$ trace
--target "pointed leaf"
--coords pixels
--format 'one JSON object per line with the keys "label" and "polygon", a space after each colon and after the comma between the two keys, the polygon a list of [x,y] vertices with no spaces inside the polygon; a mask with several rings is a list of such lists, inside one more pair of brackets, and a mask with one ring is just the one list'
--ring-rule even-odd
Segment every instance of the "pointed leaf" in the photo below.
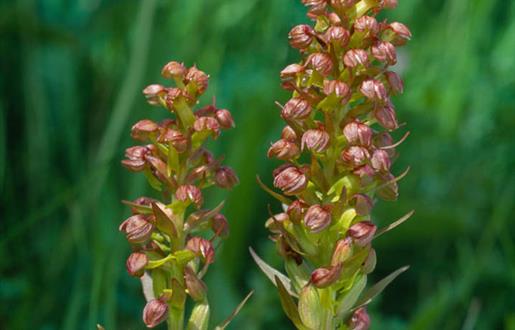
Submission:
{"label": "pointed leaf", "polygon": [[167,234],[175,238],[178,237],[178,233],[175,225],[172,218],[170,218],[160,206],[156,203],[151,204],[153,212],[156,218],[156,225],[158,229]]}
{"label": "pointed leaf", "polygon": [[134,202],[129,201],[125,200],[122,200],[122,203],[130,207],[135,209],[138,213],[143,214],[152,214],[152,208],[148,206],[134,203]]}
{"label": "pointed leaf", "polygon": [[377,283],[367,290],[357,303],[355,308],[357,308],[368,304],[378,295],[397,277],[404,272],[409,269],[409,266],[404,266],[389,275]]}
{"label": "pointed leaf", "polygon": [[285,313],[298,329],[306,329],[302,323],[299,315],[298,308],[293,299],[288,292],[281,281],[277,275],[274,279],[279,292],[281,304]]}
{"label": "pointed leaf", "polygon": [[273,197],[280,201],[280,202],[284,204],[289,205],[291,204],[291,200],[280,194],[275,192],[271,189],[266,186],[261,180],[259,176],[256,176],[257,181],[260,187],[268,193]]}
{"label": "pointed leaf", "polygon": [[366,286],[367,280],[367,276],[363,275],[358,280],[354,282],[354,284],[351,289],[347,292],[341,301],[337,309],[336,316],[339,319],[345,319],[347,315],[356,303],[360,295]]}
{"label": "pointed leaf", "polygon": [[402,217],[396,221],[385,227],[378,230],[376,234],[375,233],[375,238],[376,238],[389,231],[397,227],[409,219],[415,212],[414,209],[407,214]]}
{"label": "pointed leaf", "polygon": [[253,295],[254,291],[252,290],[240,303],[233,311],[226,320],[223,321],[220,325],[215,328],[215,330],[224,330],[237,315],[241,310],[246,303],[250,298]]}
{"label": "pointed leaf", "polygon": [[299,297],[294,291],[290,279],[286,276],[280,272],[269,265],[259,257],[250,246],[249,249],[251,255],[258,266],[267,277],[271,280],[274,285],[276,285],[275,277],[278,277],[284,285],[286,289],[290,296]]}
{"label": "pointed leaf", "polygon": [[198,225],[198,224],[208,220],[216,215],[221,211],[224,206],[225,201],[220,202],[215,208],[205,213],[199,218],[198,218],[193,221],[191,216],[188,218],[187,222],[188,228],[186,229],[191,229],[191,227]]}

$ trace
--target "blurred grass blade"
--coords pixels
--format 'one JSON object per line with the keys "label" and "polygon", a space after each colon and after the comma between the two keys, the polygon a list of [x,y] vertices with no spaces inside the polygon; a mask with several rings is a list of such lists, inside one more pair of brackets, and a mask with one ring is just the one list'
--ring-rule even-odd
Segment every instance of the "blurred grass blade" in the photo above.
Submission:
{"label": "blurred grass blade", "polygon": [[215,330],[224,330],[229,324],[237,315],[241,310],[246,303],[254,293],[253,289],[240,303],[233,311],[226,320],[223,321],[220,325],[215,328]]}

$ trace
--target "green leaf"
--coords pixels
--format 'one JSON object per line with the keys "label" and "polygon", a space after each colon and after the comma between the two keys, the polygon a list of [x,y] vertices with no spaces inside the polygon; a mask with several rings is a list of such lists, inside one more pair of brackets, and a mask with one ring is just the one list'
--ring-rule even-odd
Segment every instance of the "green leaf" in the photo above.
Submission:
{"label": "green leaf", "polygon": [[275,277],[279,278],[284,285],[286,290],[291,296],[298,297],[298,295],[294,291],[290,279],[286,276],[280,272],[269,265],[259,257],[251,247],[249,247],[250,254],[258,266],[265,275],[276,285]]}
{"label": "green leaf", "polygon": [[167,282],[168,278],[167,274],[164,270],[160,269],[153,269],[150,273],[152,280],[154,296],[158,297],[162,294],[163,290],[167,288]]}
{"label": "green leaf", "polygon": [[174,237],[174,238],[178,237],[178,234],[177,229],[174,222],[173,223],[173,219],[169,217],[161,207],[156,203],[151,203],[152,209],[154,214],[156,218],[156,225],[158,229],[170,236]]}
{"label": "green leaf", "polygon": [[241,310],[246,303],[250,298],[253,295],[254,291],[251,291],[238,305],[229,316],[228,318],[223,321],[220,325],[215,328],[215,330],[224,330],[237,315]]}
{"label": "green leaf", "polygon": [[375,235],[375,239],[376,238],[389,231],[397,227],[409,219],[415,212],[414,209],[407,214],[402,217],[396,221],[392,223],[386,227],[379,229]]}
{"label": "green leaf", "polygon": [[322,311],[320,299],[317,288],[312,285],[306,285],[302,290],[300,294],[298,310],[302,323],[306,326],[311,329],[321,329],[322,321],[321,317],[322,315]]}
{"label": "green leaf", "polygon": [[179,158],[179,154],[170,141],[168,148],[168,155],[167,168],[168,176],[170,176],[173,172],[178,170],[180,166]]}
{"label": "green leaf", "polygon": [[340,301],[336,313],[336,317],[339,319],[345,319],[350,313],[350,311],[357,301],[360,295],[366,286],[367,280],[367,275],[362,275],[358,280],[354,282],[354,284],[350,290],[343,297]]}
{"label": "green leaf", "polygon": [[291,200],[280,194],[275,192],[266,186],[261,180],[259,176],[256,176],[257,181],[259,186],[273,197],[278,200],[283,204],[289,205],[291,204]]}
{"label": "green leaf", "polygon": [[306,329],[302,323],[298,310],[298,308],[293,299],[277,275],[274,279],[279,292],[281,304],[285,312],[288,317],[294,324],[298,329]]}
{"label": "green leaf", "polygon": [[204,302],[196,304],[193,309],[187,326],[187,330],[207,330],[208,328],[210,312],[210,308],[206,300]]}
{"label": "green leaf", "polygon": [[137,204],[133,202],[125,200],[122,200],[122,203],[132,208],[136,209],[137,212],[141,214],[152,214],[152,209],[151,207],[139,204]]}
{"label": "green leaf", "polygon": [[144,174],[150,186],[154,189],[158,191],[162,191],[162,183],[156,178],[154,176],[150,170],[151,169],[146,168],[144,171]]}
{"label": "green leaf", "polygon": [[396,278],[405,271],[409,269],[409,266],[404,266],[389,275],[374,285],[366,291],[357,303],[355,308],[357,308],[368,304],[378,295]]}

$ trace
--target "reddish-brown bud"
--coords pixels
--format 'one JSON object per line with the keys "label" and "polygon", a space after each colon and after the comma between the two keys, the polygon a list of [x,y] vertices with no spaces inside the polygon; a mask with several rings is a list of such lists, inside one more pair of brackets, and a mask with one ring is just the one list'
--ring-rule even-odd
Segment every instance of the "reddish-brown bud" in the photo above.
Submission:
{"label": "reddish-brown bud", "polygon": [[384,41],[380,41],[373,45],[372,47],[372,53],[375,58],[379,61],[387,63],[389,65],[395,65],[397,62],[397,56],[395,47],[390,43]]}
{"label": "reddish-brown bud", "polygon": [[307,209],[308,209],[308,205],[300,200],[295,200],[289,205],[287,209],[287,213],[289,217],[294,223],[298,223],[303,219]]}
{"label": "reddish-brown bud", "polygon": [[290,160],[298,157],[300,153],[298,146],[293,142],[282,139],[274,143],[269,149],[267,154],[269,158],[274,157],[283,160]]}
{"label": "reddish-brown bud", "polygon": [[166,320],[168,316],[168,304],[160,299],[153,299],[148,302],[145,307],[143,311],[143,320],[147,327],[151,328],[155,327]]}
{"label": "reddish-brown bud", "polygon": [[361,49],[352,49],[348,51],[344,55],[343,59],[345,66],[352,68],[354,68],[358,66],[358,65],[366,67],[369,65],[369,61],[368,54],[365,50]]}
{"label": "reddish-brown bud", "polygon": [[293,195],[297,194],[301,192],[306,188],[308,181],[305,175],[301,170],[294,166],[289,166],[281,169],[278,173],[274,173],[274,186],[279,189],[280,189],[287,195]]}
{"label": "reddish-brown bud", "polygon": [[216,118],[210,117],[200,117],[195,120],[193,127],[195,131],[200,132],[204,131],[205,132],[211,132],[211,133],[215,139],[220,133],[220,125]]}
{"label": "reddish-brown bud", "polygon": [[169,88],[167,93],[165,97],[165,101],[168,109],[171,110],[174,108],[175,101],[180,97],[184,94],[183,93],[181,89],[177,88]]}
{"label": "reddish-brown bud", "polygon": [[312,205],[307,211],[304,217],[304,223],[309,230],[313,233],[318,233],[322,231],[328,227],[331,223],[331,214],[328,209],[328,207],[324,207],[320,205]]}
{"label": "reddish-brown bud", "polygon": [[127,239],[130,243],[143,243],[149,239],[153,231],[154,227],[149,221],[147,217],[143,215],[137,214],[128,218],[119,226],[119,230],[126,235]]}
{"label": "reddish-brown bud", "polygon": [[352,145],[370,146],[373,134],[372,130],[369,126],[364,124],[357,121],[353,121],[344,126],[343,133],[349,144]]}
{"label": "reddish-brown bud", "polygon": [[325,95],[330,95],[334,93],[337,97],[342,98],[342,103],[346,103],[351,94],[351,92],[349,86],[343,82],[342,82],[338,80],[324,80],[324,84],[323,89]]}
{"label": "reddish-brown bud", "polygon": [[326,268],[320,268],[316,269],[312,272],[310,282],[318,288],[325,288],[336,282],[339,278],[342,270],[341,264],[333,266]]}
{"label": "reddish-brown bud", "polygon": [[228,222],[225,216],[221,214],[217,214],[210,220],[211,226],[212,231],[218,236],[222,238],[225,238],[229,236],[229,227]]}
{"label": "reddish-brown bud", "polygon": [[363,247],[367,245],[371,242],[374,237],[377,227],[370,221],[362,221],[355,224],[349,228],[348,233],[349,235],[354,241],[358,246]]}
{"label": "reddish-brown bud", "polygon": [[199,94],[200,94],[204,93],[208,86],[208,83],[209,77],[207,74],[200,70],[195,66],[192,66],[188,71],[185,78],[187,83],[193,83],[197,90]]}
{"label": "reddish-brown bud", "polygon": [[150,152],[148,148],[144,146],[132,146],[134,147],[127,148],[125,152],[125,156],[129,159],[122,160],[122,165],[128,169],[132,171],[137,172],[144,170],[146,165],[145,156]]}
{"label": "reddish-brown bud", "polygon": [[404,85],[402,80],[397,73],[389,71],[388,70],[385,74],[386,79],[388,83],[393,94],[402,94],[404,90]]}
{"label": "reddish-brown bud", "polygon": [[369,215],[373,207],[373,200],[368,195],[364,194],[355,194],[353,197],[353,201],[355,210],[358,215],[363,216]]}
{"label": "reddish-brown bud", "polygon": [[162,130],[161,134],[158,139],[159,142],[166,143],[171,143],[173,147],[177,150],[177,152],[181,153],[187,150],[188,146],[188,138],[183,134],[180,131],[168,128],[169,129]]}
{"label": "reddish-brown bud", "polygon": [[347,260],[352,254],[352,239],[349,237],[346,238],[338,240],[335,246],[332,256],[331,261],[331,265],[334,266],[341,264]]}
{"label": "reddish-brown bud", "polygon": [[350,34],[349,31],[344,28],[340,26],[330,26],[324,35],[325,40],[329,43],[331,43],[344,47],[348,44],[350,38]]}
{"label": "reddish-brown bud", "polygon": [[[377,148],[390,147],[394,144],[393,139],[389,133],[385,131],[382,131],[375,135],[373,139],[373,143]],[[389,148],[385,150],[390,158],[390,159],[394,158],[396,154],[396,152],[394,148]]]}
{"label": "reddish-brown bud", "polygon": [[387,9],[393,9],[397,7],[398,3],[398,1],[396,0],[381,0],[380,3],[381,7]]}
{"label": "reddish-brown bud", "polygon": [[201,237],[192,237],[187,243],[186,248],[194,252],[197,256],[201,257],[206,264],[210,264],[214,262],[214,258],[215,252],[211,241],[205,239]]}
{"label": "reddish-brown bud", "polygon": [[398,196],[398,186],[397,182],[394,181],[395,177],[390,173],[386,173],[386,174],[381,175],[379,184],[384,186],[377,190],[377,195],[384,200],[389,201],[393,201],[397,200]]}
{"label": "reddish-brown bud", "polygon": [[206,298],[207,291],[207,287],[205,284],[189,266],[184,268],[184,281],[189,294],[195,302],[201,301]]}
{"label": "reddish-brown bud", "polygon": [[311,113],[312,109],[308,101],[302,98],[298,97],[294,97],[287,102],[284,106],[282,110],[282,115],[284,119],[289,120],[303,119],[308,117]]}
{"label": "reddish-brown bud", "polygon": [[329,0],[331,6],[336,9],[345,9],[349,8],[357,3],[360,0]]}
{"label": "reddish-brown bud", "polygon": [[304,72],[304,68],[302,65],[296,64],[290,64],[285,68],[281,71],[280,76],[281,80],[296,79],[297,75],[303,72]]}
{"label": "reddish-brown bud", "polygon": [[388,172],[391,166],[391,161],[386,150],[376,149],[373,153],[371,159],[371,164],[373,168],[377,171]]}
{"label": "reddish-brown bud", "polygon": [[305,49],[309,47],[313,39],[314,32],[311,26],[304,24],[298,25],[292,28],[292,29],[289,33],[289,37],[290,45],[295,48],[300,49]]}
{"label": "reddish-brown bud", "polygon": [[297,136],[296,132],[289,126],[285,126],[282,131],[281,136],[282,139],[292,142],[296,142],[298,137]]}
{"label": "reddish-brown bud", "polygon": [[354,312],[351,318],[349,326],[350,326],[350,330],[368,330],[370,327],[371,321],[366,309],[366,307],[361,307]]}
{"label": "reddish-brown bud", "polygon": [[216,170],[215,175],[215,181],[218,186],[225,189],[230,189],[239,183],[239,180],[236,174],[232,168],[225,166],[221,166]]}
{"label": "reddish-brown bud", "polygon": [[377,21],[374,17],[368,16],[362,16],[357,19],[354,24],[354,29],[359,32],[368,34],[369,35],[373,36],[377,33],[379,29],[379,25]]}
{"label": "reddish-brown bud", "polygon": [[178,200],[183,202],[187,202],[194,203],[198,209],[199,208],[200,208],[203,203],[203,197],[200,189],[197,187],[193,185],[183,185],[177,188],[175,195]]}
{"label": "reddish-brown bud", "polygon": [[330,75],[333,69],[333,62],[331,58],[328,54],[322,53],[315,53],[311,55],[310,55],[308,59],[307,58],[307,63],[315,70],[324,77]]}
{"label": "reddish-brown bud", "polygon": [[145,268],[148,263],[148,258],[146,254],[138,252],[133,252],[128,258],[126,262],[126,268],[128,273],[132,276],[136,277],[140,277],[143,275],[144,271]]}
{"label": "reddish-brown bud", "polygon": [[164,66],[161,72],[162,76],[167,79],[171,79],[174,78],[179,80],[183,79],[187,72],[187,70],[183,63],[180,63],[175,61],[171,61]]}
{"label": "reddish-brown bud", "polygon": [[327,0],[302,0],[302,3],[309,7],[310,7],[309,12],[313,15],[318,15],[323,14],[327,5]]}
{"label": "reddish-brown bud", "polygon": [[283,232],[283,222],[289,220],[289,215],[286,213],[281,213],[271,216],[265,223],[265,228],[266,228],[272,232],[275,233],[279,234]]}
{"label": "reddish-brown bud", "polygon": [[364,81],[361,85],[360,90],[363,95],[372,101],[378,102],[376,101],[386,102],[388,99],[388,95],[383,83],[377,80],[370,79]]}
{"label": "reddish-brown bud", "polygon": [[131,132],[131,137],[136,140],[143,141],[147,141],[151,135],[158,132],[159,128],[158,124],[150,120],[146,119],[138,121],[136,124],[135,123],[132,127]]}
{"label": "reddish-brown bud", "polygon": [[342,160],[347,164],[353,168],[358,167],[365,164],[370,157],[370,153],[366,148],[359,146],[351,146],[343,151],[341,155]]}
{"label": "reddish-brown bud", "polygon": [[215,112],[215,117],[218,121],[219,124],[221,128],[227,129],[231,128],[235,126],[234,121],[231,114],[228,110],[224,109],[220,109]]}
{"label": "reddish-brown bud", "polygon": [[167,93],[165,87],[161,85],[157,84],[153,84],[148,86],[143,90],[143,93],[148,103],[155,106],[159,106],[161,104],[160,101],[160,97],[163,97]]}
{"label": "reddish-brown bud", "polygon": [[399,127],[396,116],[395,110],[391,104],[387,104],[384,106],[378,106],[374,112],[374,115],[379,124],[383,127],[389,130],[394,130],[398,128]]}
{"label": "reddish-brown bud", "polygon": [[302,149],[306,148],[310,151],[320,153],[326,150],[330,140],[330,136],[325,130],[319,129],[310,129],[305,132],[302,137],[301,147]]}
{"label": "reddish-brown bud", "polygon": [[388,27],[388,29],[392,31],[393,35],[392,38],[391,43],[397,46],[401,46],[405,44],[408,40],[410,40],[412,35],[410,31],[407,26],[401,23],[397,22],[392,22]]}

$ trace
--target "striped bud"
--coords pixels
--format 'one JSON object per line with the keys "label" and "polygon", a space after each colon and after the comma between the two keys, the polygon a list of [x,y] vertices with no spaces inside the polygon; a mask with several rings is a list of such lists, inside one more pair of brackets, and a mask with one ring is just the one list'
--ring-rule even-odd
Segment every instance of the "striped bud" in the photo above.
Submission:
{"label": "striped bud", "polygon": [[364,124],[357,121],[353,121],[344,126],[343,133],[349,144],[352,145],[370,146],[372,139],[373,134],[372,130],[369,126]]}
{"label": "striped bud", "polygon": [[215,112],[215,118],[216,118],[218,122],[220,127],[224,129],[229,129],[234,127],[235,125],[233,118],[229,110],[224,109],[220,109]]}
{"label": "striped bud", "polygon": [[178,200],[184,202],[194,203],[198,209],[199,208],[200,208],[203,203],[203,198],[201,190],[197,187],[193,185],[183,185],[177,188],[175,195]]}
{"label": "striped bud", "polygon": [[397,62],[397,56],[395,47],[390,43],[384,41],[380,41],[373,45],[371,49],[372,51],[373,56],[379,61],[387,63],[389,65],[395,65]]}
{"label": "striped bud", "polygon": [[339,278],[342,270],[341,264],[337,265],[326,268],[319,268],[313,271],[311,275],[310,282],[318,288],[325,288],[336,282]]}
{"label": "striped bud", "polygon": [[374,36],[379,30],[379,25],[377,21],[374,17],[368,16],[361,16],[355,21],[354,26],[355,31],[368,34],[369,35]]}
{"label": "striped bud", "polygon": [[380,106],[374,111],[374,115],[379,124],[383,127],[389,130],[394,130],[398,128],[399,127],[396,116],[395,110],[391,104],[387,104],[384,106]]}
{"label": "striped bud", "polygon": [[283,160],[290,160],[298,157],[300,153],[298,146],[295,143],[282,139],[274,143],[269,149],[267,154],[269,158],[274,157]]}
{"label": "striped bud", "polygon": [[160,101],[160,97],[163,97],[167,93],[165,87],[161,85],[157,84],[153,84],[148,86],[143,90],[143,93],[147,101],[150,105],[158,106],[161,104]]}
{"label": "striped bud", "polygon": [[195,120],[193,127],[195,131],[200,132],[210,132],[213,136],[215,139],[220,133],[220,125],[216,118],[210,117],[200,117]]}
{"label": "striped bud", "polygon": [[370,153],[366,148],[359,146],[352,146],[342,151],[341,158],[345,163],[354,168],[365,164],[370,157]]}
{"label": "striped bud", "polygon": [[368,54],[365,50],[361,49],[352,49],[348,51],[344,54],[343,61],[346,67],[354,68],[359,65],[365,67],[369,66],[369,61]]}
{"label": "striped bud", "polygon": [[363,95],[372,101],[378,102],[376,101],[386,102],[388,99],[388,95],[386,90],[382,82],[372,79],[363,81],[361,85],[360,90]]}
{"label": "striped bud", "polygon": [[276,188],[280,189],[287,195],[293,195],[297,194],[301,192],[306,188],[308,181],[305,175],[301,170],[294,166],[282,167],[278,169],[277,173],[274,173],[274,181],[273,183]]}
{"label": "striped bud", "polygon": [[180,63],[175,61],[171,61],[164,66],[161,72],[162,76],[167,79],[171,79],[173,78],[178,80],[182,80],[186,74],[187,70],[183,63]]}
{"label": "striped bud", "polygon": [[216,170],[215,175],[215,183],[220,187],[226,189],[230,189],[239,183],[239,180],[234,170],[229,167],[225,166],[221,166]]}
{"label": "striped bud", "polygon": [[213,263],[215,254],[213,246],[211,242],[201,237],[193,237],[187,242],[186,247],[187,249],[195,253],[199,257],[201,257],[205,264],[209,264]]}
{"label": "striped bud", "polygon": [[136,277],[140,277],[143,275],[145,267],[148,263],[148,258],[146,254],[138,252],[133,252],[128,258],[126,262],[126,268],[128,273],[132,276]]}
{"label": "striped bud", "polygon": [[167,303],[159,299],[153,299],[148,302],[145,307],[143,311],[143,320],[148,328],[153,328],[166,320],[168,315],[168,308],[169,308]]}
{"label": "striped bud", "polygon": [[307,58],[307,63],[316,71],[324,77],[330,75],[333,69],[333,62],[331,58],[328,54],[322,53],[315,53],[311,55],[310,55],[308,59]]}
{"label": "striped bud", "polygon": [[377,171],[388,172],[391,166],[391,161],[387,152],[387,151],[379,149],[376,149],[373,153],[370,162],[373,168]]}
{"label": "striped bud", "polygon": [[304,217],[304,223],[309,230],[313,233],[318,233],[322,231],[328,227],[331,223],[331,215],[327,207],[324,207],[320,205],[312,205],[307,211]]}
{"label": "striped bud", "polygon": [[330,26],[324,35],[325,40],[329,43],[331,43],[344,47],[348,44],[350,38],[350,34],[349,31],[344,28],[340,26]]}
{"label": "striped bud", "polygon": [[184,152],[187,150],[189,141],[187,137],[179,131],[174,129],[166,129],[162,131],[160,136],[158,137],[158,141],[164,143],[171,143],[174,148],[180,153]]}
{"label": "striped bud", "polygon": [[372,222],[368,221],[362,221],[355,224],[349,228],[348,233],[349,235],[354,241],[358,246],[363,247],[367,245],[371,242],[374,237],[377,228]]}
{"label": "striped bud", "polygon": [[157,133],[159,129],[159,126],[154,122],[150,120],[146,119],[139,121],[131,127],[131,137],[136,140],[143,141],[147,141],[150,137],[152,135]]}
{"label": "striped bud", "polygon": [[320,153],[326,150],[329,143],[330,137],[328,133],[324,130],[320,129],[310,129],[305,132],[302,137],[301,145],[301,149],[307,148],[309,150],[313,152]]}
{"label": "striped bud", "polygon": [[397,22],[392,22],[388,27],[388,29],[393,33],[391,43],[395,45],[396,46],[401,46],[405,44],[408,40],[410,40],[412,35],[410,31],[407,26],[401,23]]}
{"label": "striped bud", "polygon": [[292,29],[289,33],[289,41],[291,46],[298,49],[305,49],[309,47],[313,39],[314,32],[311,26],[303,24],[302,25],[298,25],[292,28]]}
{"label": "striped bud", "polygon": [[385,74],[386,79],[388,83],[393,94],[402,94],[404,90],[404,85],[402,80],[397,73],[389,71],[388,70]]}
{"label": "striped bud", "polygon": [[308,101],[302,98],[298,97],[294,97],[287,102],[284,106],[282,110],[282,115],[284,119],[289,120],[303,119],[308,117],[311,113],[312,109]]}
{"label": "striped bud", "polygon": [[147,216],[137,214],[128,218],[119,226],[119,230],[125,234],[127,239],[131,243],[143,243],[150,239],[151,235],[153,231],[154,227]]}
{"label": "striped bud", "polygon": [[293,142],[297,141],[297,137],[298,139],[296,132],[289,126],[285,126],[282,131],[281,136],[281,138],[288,141]]}

